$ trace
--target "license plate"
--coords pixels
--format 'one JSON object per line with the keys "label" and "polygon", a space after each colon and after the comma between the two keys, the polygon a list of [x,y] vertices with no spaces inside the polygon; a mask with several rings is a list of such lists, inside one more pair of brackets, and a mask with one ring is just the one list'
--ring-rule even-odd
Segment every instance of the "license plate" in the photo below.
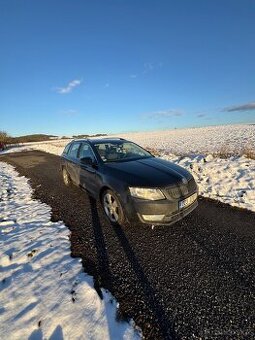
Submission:
{"label": "license plate", "polygon": [[182,209],[192,204],[197,198],[197,193],[194,193],[194,194],[183,200],[179,202],[179,209]]}

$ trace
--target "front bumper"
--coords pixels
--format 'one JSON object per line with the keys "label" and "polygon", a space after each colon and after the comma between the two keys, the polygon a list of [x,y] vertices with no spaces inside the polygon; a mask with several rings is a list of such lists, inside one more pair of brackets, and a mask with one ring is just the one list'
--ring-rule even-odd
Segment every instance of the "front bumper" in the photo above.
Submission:
{"label": "front bumper", "polygon": [[[179,203],[180,199],[171,201],[167,199],[158,201],[152,201],[137,199],[132,199],[133,212],[129,214],[133,220],[135,215],[140,222],[147,224],[160,225],[170,225],[180,220],[186,216],[194,210],[198,205],[197,198],[193,203],[186,207],[181,209],[179,207]],[[155,220],[151,221],[143,219],[143,215],[163,215],[160,220]],[[181,199],[187,198],[186,196]]]}

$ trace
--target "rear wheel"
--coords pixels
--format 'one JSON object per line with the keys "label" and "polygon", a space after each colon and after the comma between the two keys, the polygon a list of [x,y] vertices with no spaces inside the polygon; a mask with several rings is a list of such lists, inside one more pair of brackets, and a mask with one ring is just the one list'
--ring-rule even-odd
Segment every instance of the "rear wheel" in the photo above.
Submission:
{"label": "rear wheel", "polygon": [[107,190],[103,192],[102,197],[102,203],[104,210],[105,213],[110,222],[114,225],[121,225],[124,223],[125,219],[124,211],[123,210],[120,202],[117,196],[114,192],[110,190]]}
{"label": "rear wheel", "polygon": [[66,169],[64,168],[63,167],[62,172],[63,181],[66,186],[70,186],[71,182],[70,177]]}

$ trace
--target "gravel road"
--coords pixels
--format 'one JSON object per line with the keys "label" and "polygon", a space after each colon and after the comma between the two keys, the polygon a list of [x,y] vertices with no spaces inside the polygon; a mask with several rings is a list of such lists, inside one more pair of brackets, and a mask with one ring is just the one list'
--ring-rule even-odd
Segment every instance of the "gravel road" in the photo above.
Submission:
{"label": "gravel road", "polygon": [[141,328],[146,339],[255,339],[255,214],[244,210],[240,210],[218,202],[200,199],[198,208],[190,215],[183,220],[170,227],[157,227],[153,230],[147,226],[126,226],[122,228],[112,227],[105,218],[100,204],[76,187],[66,188],[62,182],[59,172],[59,156],[35,151],[0,156],[0,161],[6,161],[16,167],[20,174],[30,178],[31,184],[35,191],[34,196],[52,207],[52,219],[64,221],[71,231],[71,249],[73,256],[82,257],[84,270],[94,276],[95,288],[101,296],[100,286],[109,289],[120,303],[118,318],[132,317]]}

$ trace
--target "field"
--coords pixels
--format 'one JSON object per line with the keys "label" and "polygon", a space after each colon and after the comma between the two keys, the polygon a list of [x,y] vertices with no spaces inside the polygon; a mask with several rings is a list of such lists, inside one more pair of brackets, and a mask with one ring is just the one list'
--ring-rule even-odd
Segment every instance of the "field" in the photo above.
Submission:
{"label": "field", "polygon": [[255,125],[238,125],[218,126],[214,126],[198,128],[179,129],[171,130],[166,130],[150,132],[140,132],[124,134],[119,134],[118,136],[129,139],[141,145],[157,149],[163,153],[171,153],[177,155],[206,154],[220,154],[221,150],[226,149],[236,155],[241,154],[245,148],[247,149],[251,148],[255,149]]}

